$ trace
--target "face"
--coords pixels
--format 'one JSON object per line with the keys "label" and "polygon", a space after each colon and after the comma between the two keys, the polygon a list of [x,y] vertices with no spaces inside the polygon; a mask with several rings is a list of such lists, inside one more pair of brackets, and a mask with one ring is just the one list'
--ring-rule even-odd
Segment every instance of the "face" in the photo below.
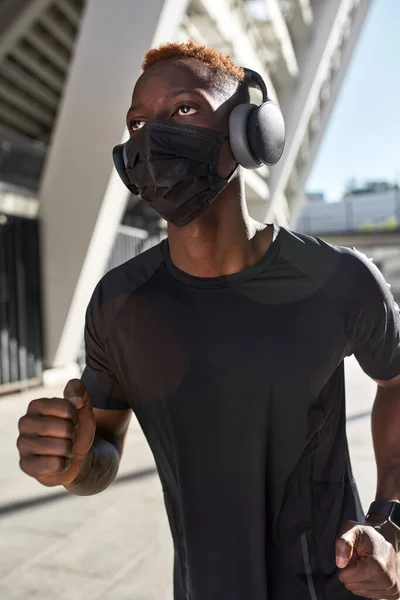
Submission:
{"label": "face", "polygon": [[[236,92],[237,84],[228,78],[216,80],[207,66],[194,59],[160,61],[145,71],[139,79],[134,89],[132,100],[132,104],[127,113],[127,126],[131,137],[147,123],[152,120],[163,120],[180,124],[197,126],[215,130],[227,135],[229,115],[232,105],[232,95]],[[231,152],[228,139],[223,145],[219,161],[218,173],[225,178],[236,168],[236,162]]]}

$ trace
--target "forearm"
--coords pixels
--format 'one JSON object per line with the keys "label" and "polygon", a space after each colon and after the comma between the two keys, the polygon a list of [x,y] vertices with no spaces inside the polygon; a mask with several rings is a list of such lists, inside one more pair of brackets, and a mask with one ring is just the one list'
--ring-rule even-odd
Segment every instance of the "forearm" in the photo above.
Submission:
{"label": "forearm", "polygon": [[372,430],[377,469],[377,487],[376,498],[382,500],[400,500],[400,386],[397,385],[392,387],[379,387],[372,412]]}
{"label": "forearm", "polygon": [[70,484],[64,487],[72,494],[82,496],[98,494],[107,488],[114,480],[118,471],[120,459],[120,454],[113,444],[96,435],[92,446],[84,462],[76,479]]}

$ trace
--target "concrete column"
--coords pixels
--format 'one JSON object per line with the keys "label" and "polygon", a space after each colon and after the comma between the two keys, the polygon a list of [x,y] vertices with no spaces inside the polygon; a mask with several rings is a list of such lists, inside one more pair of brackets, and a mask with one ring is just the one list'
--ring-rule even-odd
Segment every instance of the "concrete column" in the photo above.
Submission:
{"label": "concrete column", "polygon": [[[325,0],[314,5],[314,35],[310,44],[304,46],[297,56],[300,69],[300,73],[297,83],[280,95],[280,103],[286,122],[286,146],[282,159],[271,171],[269,182],[271,194],[271,200],[267,213],[267,220],[272,219],[281,194],[284,193],[295,164],[299,150],[306,134],[310,119],[320,96],[321,88],[328,74],[334,54],[340,41],[348,14],[353,5],[353,0]],[[365,16],[372,0],[363,0],[357,9]],[[350,33],[356,40],[360,31],[355,29]]]}
{"label": "concrete column", "polygon": [[43,180],[40,197],[40,215],[42,223],[42,267],[44,292],[45,363],[47,367],[61,367],[75,362],[82,338],[85,310],[94,287],[103,274],[120,220],[126,206],[127,192],[113,169],[111,152],[114,145],[124,139],[125,126],[124,119],[129,104],[134,83],[139,75],[142,56],[148,48],[176,37],[178,27],[186,10],[187,0],[117,0],[88,0],[55,129]]}
{"label": "concrete column", "polygon": [[304,196],[304,188],[313,165],[324,134],[340,91],[345,76],[348,71],[349,64],[354,54],[354,50],[357,43],[366,19],[371,4],[368,0],[359,4],[353,16],[351,26],[351,32],[342,49],[339,67],[332,73],[331,80],[331,85],[329,98],[321,108],[319,128],[313,135],[308,150],[309,154],[307,162],[299,173],[299,193],[292,203],[291,211],[290,223],[294,228],[302,207]]}

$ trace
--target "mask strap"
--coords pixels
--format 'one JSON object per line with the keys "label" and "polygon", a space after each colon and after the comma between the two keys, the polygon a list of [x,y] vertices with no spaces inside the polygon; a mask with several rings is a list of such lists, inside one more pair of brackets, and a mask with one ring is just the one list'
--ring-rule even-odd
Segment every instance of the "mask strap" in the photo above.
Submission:
{"label": "mask strap", "polygon": [[237,163],[233,170],[230,174],[226,179],[227,183],[229,184],[231,180],[232,180],[236,173],[240,165]]}
{"label": "mask strap", "polygon": [[[227,183],[230,183],[236,173],[237,170],[239,166],[240,166],[238,162],[232,171],[228,176],[226,179]],[[221,138],[225,141],[226,139],[229,143],[229,134],[226,135],[222,137],[224,138]]]}

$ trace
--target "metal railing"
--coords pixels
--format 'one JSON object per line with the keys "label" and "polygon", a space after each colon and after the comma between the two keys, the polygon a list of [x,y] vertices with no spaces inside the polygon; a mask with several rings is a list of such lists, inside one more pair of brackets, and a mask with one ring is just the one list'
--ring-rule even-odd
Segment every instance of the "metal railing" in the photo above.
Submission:
{"label": "metal railing", "polygon": [[0,393],[22,388],[31,383],[40,382],[42,371],[42,333],[39,240],[39,224],[37,220],[4,215],[0,215]]}
{"label": "metal railing", "polygon": [[156,235],[151,235],[145,230],[124,225],[120,225],[118,229],[113,248],[108,262],[107,271],[118,266],[150,248],[158,243],[167,235],[163,233]]}

